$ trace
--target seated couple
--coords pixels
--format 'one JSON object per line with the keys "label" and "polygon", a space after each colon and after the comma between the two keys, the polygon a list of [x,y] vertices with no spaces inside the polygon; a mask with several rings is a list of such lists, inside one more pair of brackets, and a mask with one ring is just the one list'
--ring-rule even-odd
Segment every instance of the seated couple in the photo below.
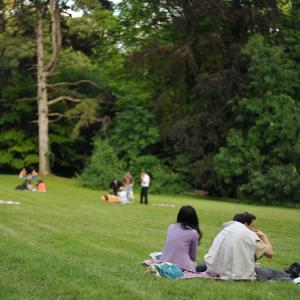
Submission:
{"label": "seated couple", "polygon": [[19,176],[19,178],[22,179],[36,179],[38,178],[38,174],[35,169],[31,169],[33,170],[29,173],[28,174],[26,168],[24,168],[20,171]]}
{"label": "seated couple", "polygon": [[213,276],[226,280],[263,280],[276,279],[291,280],[293,279],[289,273],[265,268],[256,268],[255,261],[263,256],[272,257],[273,252],[271,243],[266,235],[262,231],[254,229],[253,224],[256,217],[248,212],[240,213],[234,216],[233,220],[223,224],[221,231],[214,240],[211,247],[208,252],[204,257],[205,263],[197,265],[196,259],[199,243],[202,237],[202,233],[199,227],[199,223],[197,214],[194,208],[190,206],[183,206],[180,210],[177,217],[177,222],[169,226],[166,239],[160,261],[165,262],[169,262],[178,265],[181,269],[193,272],[201,272],[206,271]]}

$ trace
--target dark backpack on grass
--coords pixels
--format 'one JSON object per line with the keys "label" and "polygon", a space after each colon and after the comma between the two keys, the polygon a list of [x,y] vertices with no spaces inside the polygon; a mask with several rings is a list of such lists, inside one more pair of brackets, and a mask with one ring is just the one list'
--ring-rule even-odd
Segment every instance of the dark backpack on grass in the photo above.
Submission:
{"label": "dark backpack on grass", "polygon": [[288,273],[291,274],[291,277],[294,278],[300,277],[300,264],[296,262],[292,264],[291,264],[288,269],[284,270]]}

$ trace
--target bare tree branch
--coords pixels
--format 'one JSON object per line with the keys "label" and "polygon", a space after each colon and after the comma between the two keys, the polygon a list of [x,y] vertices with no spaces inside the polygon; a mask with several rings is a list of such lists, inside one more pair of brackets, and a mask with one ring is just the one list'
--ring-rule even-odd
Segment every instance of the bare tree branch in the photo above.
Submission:
{"label": "bare tree branch", "polygon": [[110,118],[106,116],[100,119],[97,119],[98,122],[102,123],[102,126],[101,131],[104,133],[106,133],[107,128],[110,122]]}
{"label": "bare tree branch", "polygon": [[48,100],[48,104],[49,106],[59,102],[65,100],[73,102],[79,102],[83,101],[81,99],[77,99],[69,96],[62,96],[55,98],[49,101]]}
{"label": "bare tree branch", "polygon": [[64,116],[64,114],[56,112],[51,112],[53,113],[48,113],[48,116]]}
{"label": "bare tree branch", "polygon": [[32,67],[27,68],[27,71],[36,70],[37,69],[37,65],[36,64],[34,65],[30,66]]}
{"label": "bare tree branch", "polygon": [[26,98],[21,98],[18,100],[23,101],[30,101],[37,100],[37,97],[24,97]]}
{"label": "bare tree branch", "polygon": [[65,117],[67,117],[63,114],[59,113],[49,113],[48,116],[56,116],[56,118],[51,120],[49,120],[49,124],[50,123],[56,122]]}
{"label": "bare tree branch", "polygon": [[49,63],[47,64],[45,69],[47,70],[47,76],[51,76],[57,65],[59,52],[62,44],[61,32],[60,23],[60,14],[58,0],[50,0],[48,7],[49,12],[51,17],[51,30],[52,52],[52,57]]}
{"label": "bare tree branch", "polygon": [[[64,19],[65,20],[73,19],[72,18],[72,14],[64,10],[62,10],[62,13],[66,15]],[[63,15],[62,17],[64,17]]]}
{"label": "bare tree branch", "polygon": [[71,82],[61,82],[54,84],[47,84],[48,87],[54,87],[64,85],[77,85],[83,83],[88,83],[100,89],[102,88],[99,86],[94,82],[90,80],[79,80],[81,81]]}

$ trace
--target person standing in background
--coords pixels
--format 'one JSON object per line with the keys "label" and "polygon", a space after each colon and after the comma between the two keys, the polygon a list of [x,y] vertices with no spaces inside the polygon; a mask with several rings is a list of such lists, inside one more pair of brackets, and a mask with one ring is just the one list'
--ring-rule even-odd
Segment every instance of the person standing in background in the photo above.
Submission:
{"label": "person standing in background", "polygon": [[124,175],[122,183],[126,190],[127,198],[129,201],[133,202],[134,198],[133,189],[134,182],[134,178],[130,172],[128,172]]}
{"label": "person standing in background", "polygon": [[150,184],[150,177],[147,173],[143,172],[141,174],[141,185],[140,202],[142,204],[148,204],[148,191]]}

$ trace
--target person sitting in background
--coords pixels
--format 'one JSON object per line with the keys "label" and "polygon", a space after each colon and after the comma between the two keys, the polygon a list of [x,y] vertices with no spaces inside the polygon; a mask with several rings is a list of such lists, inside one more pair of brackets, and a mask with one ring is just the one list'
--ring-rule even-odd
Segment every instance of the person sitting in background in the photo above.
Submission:
{"label": "person sitting in background", "polygon": [[27,190],[27,180],[26,180],[22,182],[23,183],[19,185],[15,188],[18,190]]}
{"label": "person sitting in background", "polygon": [[38,180],[37,185],[36,183],[36,188],[38,192],[46,192],[46,186],[43,180]]}
{"label": "person sitting in background", "polygon": [[27,190],[34,191],[36,190],[32,183],[33,182],[29,179],[26,180],[20,185],[15,188],[18,190]]}
{"label": "person sitting in background", "polygon": [[26,184],[27,190],[34,191],[36,191],[36,187],[32,184],[32,180],[31,179],[27,179],[29,180],[26,180]]}
{"label": "person sitting in background", "polygon": [[196,260],[198,248],[198,245],[202,237],[202,233],[199,227],[199,223],[197,214],[195,210],[192,206],[183,206],[179,211],[176,223],[169,226],[167,234],[167,238],[165,242],[163,251],[159,261],[166,262],[175,264],[184,270],[192,272],[196,272]]}
{"label": "person sitting in background", "polygon": [[106,194],[101,196],[101,200],[104,201],[111,203],[120,203],[120,197],[115,195],[110,194]]}
{"label": "person sitting in background", "polygon": [[126,188],[122,186],[121,188],[120,186],[120,189],[118,193],[118,195],[120,199],[120,203],[123,204],[128,204],[129,202],[129,198],[128,200]]}
{"label": "person sitting in background", "polygon": [[23,168],[19,173],[19,177],[20,179],[27,178],[27,172],[26,168]]}
{"label": "person sitting in background", "polygon": [[38,178],[38,174],[35,169],[32,169],[30,176],[33,180]]}
{"label": "person sitting in background", "polygon": [[120,187],[120,189],[117,195],[107,194],[101,196],[101,200],[104,201],[108,201],[106,202],[113,203],[128,204],[128,200],[126,190],[124,187]]}
{"label": "person sitting in background", "polygon": [[114,179],[110,182],[109,186],[110,194],[117,196],[118,194],[118,192],[120,187],[123,186],[122,182],[120,180]]}

